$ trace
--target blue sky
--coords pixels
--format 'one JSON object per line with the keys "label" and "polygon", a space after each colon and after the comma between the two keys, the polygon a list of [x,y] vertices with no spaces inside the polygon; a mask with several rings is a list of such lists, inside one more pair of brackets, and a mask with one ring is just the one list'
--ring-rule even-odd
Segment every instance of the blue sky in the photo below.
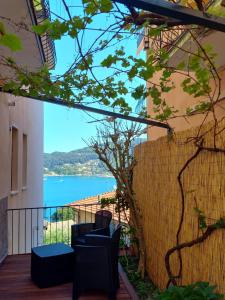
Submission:
{"label": "blue sky", "polygon": [[60,151],[67,152],[72,150],[81,148],[87,146],[83,140],[95,135],[96,130],[94,124],[89,124],[86,122],[92,120],[84,112],[78,111],[71,109],[52,104],[44,104],[44,152],[50,153],[56,151]]}
{"label": "blue sky", "polygon": [[[69,108],[52,104],[44,103],[44,152],[50,153],[56,151],[60,151],[67,152],[72,150],[81,148],[87,146],[83,140],[95,135],[96,131],[96,125],[86,123],[92,119],[84,112]],[[74,41],[68,38],[64,38],[59,41],[55,41],[56,52],[57,56],[57,63],[56,67],[54,71],[56,74],[63,73],[68,67],[72,61],[74,53],[74,48],[75,46]],[[64,12],[61,1],[51,0],[50,4],[53,11],[63,16]]]}
{"label": "blue sky", "polygon": [[[96,127],[99,123],[87,123],[94,120],[84,112],[70,108],[70,109],[52,104],[45,103],[44,106],[44,152],[50,153],[56,151],[60,151],[67,152],[72,150],[81,148],[86,146],[84,140],[96,135]],[[76,47],[74,41],[66,37],[62,38],[64,39],[55,42],[56,47],[57,61],[55,72],[57,74],[61,73],[67,69],[67,68],[73,60],[74,51],[76,51]],[[61,1],[50,0],[51,9],[59,15],[66,17]],[[133,39],[125,44],[130,54],[134,55],[136,51],[136,39]],[[104,117],[100,115],[92,114],[98,119],[103,119]],[[67,0],[67,3],[70,4],[71,0]],[[105,20],[101,20],[103,25]],[[88,35],[85,39],[89,39]],[[93,37],[93,31],[92,34],[92,39]]]}

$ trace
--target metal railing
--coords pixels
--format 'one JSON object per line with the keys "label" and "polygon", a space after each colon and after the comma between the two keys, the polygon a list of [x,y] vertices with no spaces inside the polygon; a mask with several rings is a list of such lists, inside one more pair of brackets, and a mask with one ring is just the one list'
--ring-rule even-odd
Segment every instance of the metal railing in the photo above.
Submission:
{"label": "metal railing", "polygon": [[168,52],[173,48],[174,44],[178,42],[178,40],[182,39],[184,34],[186,33],[184,26],[178,26],[170,30],[164,31],[161,32],[160,35],[153,37],[149,36],[149,32],[147,27],[139,34],[137,42],[137,47],[139,47],[143,40],[143,49],[145,50],[152,49],[152,51],[157,53],[158,50],[163,48],[167,50]]}
{"label": "metal railing", "polygon": [[169,52],[173,49],[174,45],[181,40],[186,33],[187,32],[184,26],[178,26],[170,30],[164,31],[161,32],[159,36],[157,36],[152,40],[149,42],[149,46],[151,47],[153,51],[157,51],[162,48]]}
{"label": "metal railing", "polygon": [[[152,38],[149,34],[148,28],[144,28],[140,33],[137,40],[137,47],[140,47],[140,45],[143,41],[143,49],[145,50],[152,49],[154,53],[155,52],[159,51],[160,49],[164,49],[168,52],[172,51],[174,49],[174,45],[181,41],[188,32],[188,31],[185,27],[185,26],[180,25],[167,30],[163,30],[159,35]],[[216,0],[206,0],[205,3],[206,9],[207,9],[211,6],[216,3]]]}
{"label": "metal railing", "polygon": [[[48,65],[49,69],[53,69],[55,67],[56,61],[56,54],[54,41],[47,35],[49,34],[43,34],[40,38],[44,53],[45,59]],[[49,0],[31,0],[31,4],[32,4],[37,24],[41,24],[42,23],[47,19],[51,20],[50,8],[49,4]]]}
{"label": "metal railing", "polygon": [[[98,203],[92,203],[94,204],[78,205],[43,207],[9,209],[7,210],[8,242],[8,255],[31,253],[31,247],[54,243],[61,242],[71,245],[71,225],[81,223],[94,222],[95,214],[96,211],[101,209],[101,205]],[[110,204],[107,208],[103,208],[112,211],[112,227],[117,223],[127,223],[127,215],[116,213],[114,204]]]}

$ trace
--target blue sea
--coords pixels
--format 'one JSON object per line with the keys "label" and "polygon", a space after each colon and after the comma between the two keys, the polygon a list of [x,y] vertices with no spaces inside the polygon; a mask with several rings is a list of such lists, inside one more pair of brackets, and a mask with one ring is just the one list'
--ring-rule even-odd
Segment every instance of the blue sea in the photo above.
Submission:
{"label": "blue sea", "polygon": [[106,177],[99,177],[77,176],[51,176],[43,178],[44,186],[44,206],[59,206],[67,204],[90,196],[94,196],[106,192],[111,191],[115,189],[115,185],[116,183],[114,178]]}

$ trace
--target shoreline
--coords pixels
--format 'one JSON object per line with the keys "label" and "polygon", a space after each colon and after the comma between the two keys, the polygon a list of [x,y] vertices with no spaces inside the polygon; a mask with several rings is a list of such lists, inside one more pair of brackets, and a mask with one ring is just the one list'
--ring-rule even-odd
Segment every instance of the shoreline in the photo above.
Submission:
{"label": "shoreline", "polygon": [[71,175],[55,175],[57,174],[53,175],[44,175],[43,173],[43,178],[50,177],[92,177],[107,178],[115,178],[111,175],[85,175],[81,174]]}

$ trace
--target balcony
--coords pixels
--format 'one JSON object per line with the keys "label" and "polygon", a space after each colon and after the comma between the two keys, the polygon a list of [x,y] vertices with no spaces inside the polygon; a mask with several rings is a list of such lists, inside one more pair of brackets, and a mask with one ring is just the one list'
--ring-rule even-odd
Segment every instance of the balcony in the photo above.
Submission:
{"label": "balcony", "polygon": [[[47,0],[30,0],[31,6],[35,19],[35,24],[41,24],[44,20],[49,19],[50,21],[51,17],[50,12],[49,1]],[[40,37],[40,39],[43,50],[45,62],[48,64],[49,69],[54,69],[56,62],[56,55],[55,46],[53,40],[46,34],[45,34]]]}
{"label": "balcony", "polygon": [[[8,231],[8,255],[0,266],[0,296],[5,299],[21,300],[27,299],[31,300],[46,299],[61,299],[59,300],[71,299],[72,291],[72,283],[69,283],[54,287],[44,289],[40,289],[30,280],[30,255],[32,247],[59,242],[70,244],[70,232],[71,225],[86,222],[90,222],[94,221],[95,212],[101,208],[99,202],[80,205],[46,207],[26,208],[18,209],[8,209],[6,216]],[[117,299],[135,299],[134,292],[121,268],[119,266],[120,280],[120,287],[117,294]],[[125,216],[115,212],[115,206],[111,204],[106,208],[112,212],[112,227],[120,221],[125,222]],[[107,295],[99,292],[91,292],[83,295],[80,299],[92,299],[99,300],[107,299]]]}
{"label": "balcony", "polygon": [[146,28],[140,33],[137,42],[137,47],[146,51],[150,49],[155,53],[156,51],[156,54],[159,49],[165,48],[167,52],[169,52],[173,49],[174,45],[180,41],[186,33],[184,26],[178,26],[170,30],[164,31],[158,36],[154,37],[154,39],[150,38],[148,33],[148,29]]}
{"label": "balcony", "polygon": [[[8,32],[16,34],[20,39],[22,43],[22,50],[14,53],[4,47],[0,47],[1,54],[6,57],[8,56],[13,57],[16,62],[22,67],[31,71],[37,71],[44,64],[48,65],[49,69],[55,68],[56,58],[54,43],[47,34],[40,37],[33,33],[31,29],[32,26],[42,23],[46,18],[50,18],[49,0],[9,0],[7,1],[0,1],[0,5],[1,15],[3,15],[5,19],[3,22]],[[6,67],[0,69],[2,75],[8,75],[9,71]]]}
{"label": "balcony", "polygon": [[[160,35],[153,37],[155,38],[149,37],[148,28],[145,28],[139,35],[137,42],[137,48],[139,53],[142,50],[148,51],[150,48],[155,54],[161,49],[165,49],[170,56],[169,61],[169,65],[172,67],[176,67],[179,62],[188,60],[188,54],[189,52],[193,53],[197,52],[198,48],[195,42],[192,41],[191,36],[187,27],[183,26],[177,26],[167,30],[162,31]],[[218,53],[218,57],[216,59],[216,64],[218,67],[223,67],[225,64],[225,59],[221,45],[225,43],[225,34],[221,32],[198,27],[196,30],[196,35],[201,43],[207,45],[213,45],[213,49],[215,53]],[[213,7],[218,1],[212,0],[206,0],[205,4],[207,8]]]}

